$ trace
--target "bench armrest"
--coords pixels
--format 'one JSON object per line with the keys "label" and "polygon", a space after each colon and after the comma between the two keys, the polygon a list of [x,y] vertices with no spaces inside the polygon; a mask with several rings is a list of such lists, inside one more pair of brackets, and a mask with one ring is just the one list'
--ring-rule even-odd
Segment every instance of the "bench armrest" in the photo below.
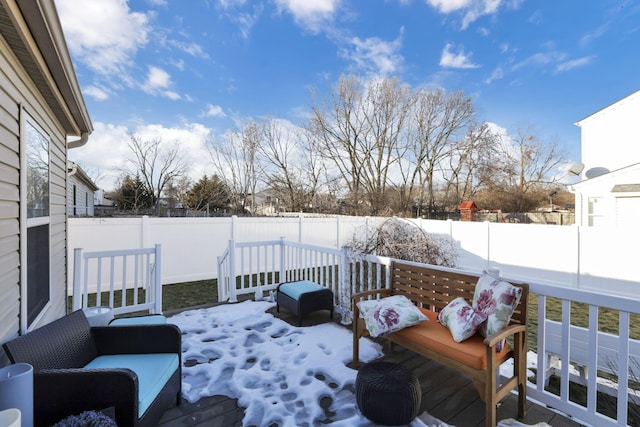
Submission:
{"label": "bench armrest", "polygon": [[142,325],[120,326],[91,327],[91,332],[94,338],[98,355],[129,354],[170,353],[181,354],[181,333],[178,327],[172,324],[163,324],[159,325]]}
{"label": "bench armrest", "polygon": [[527,333],[527,329],[526,325],[513,324],[487,337],[483,340],[484,344],[490,347],[494,347],[505,338],[521,333],[525,334]]}
{"label": "bench armrest", "polygon": [[34,417],[37,425],[51,425],[70,415],[76,414],[89,410],[101,410],[112,407],[116,408],[116,417],[118,422],[124,424],[136,421],[138,409],[138,379],[135,373],[128,369],[47,369],[34,373]]}

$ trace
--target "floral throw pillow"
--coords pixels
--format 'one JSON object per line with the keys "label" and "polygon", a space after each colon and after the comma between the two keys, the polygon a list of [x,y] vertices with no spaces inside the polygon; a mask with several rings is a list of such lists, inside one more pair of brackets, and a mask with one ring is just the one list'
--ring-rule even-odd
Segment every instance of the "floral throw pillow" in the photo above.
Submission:
{"label": "floral throw pillow", "polygon": [[363,300],[357,303],[360,312],[360,316],[365,320],[365,324],[369,333],[374,338],[386,333],[394,332],[428,319],[408,298],[402,295],[395,295],[377,300]]}
{"label": "floral throw pillow", "polygon": [[[485,337],[495,333],[505,328],[509,323],[512,315],[520,300],[522,293],[522,289],[504,281],[491,276],[484,271],[476,285],[472,306],[476,309],[483,311],[488,316],[485,324],[481,326],[480,333]],[[501,351],[504,341],[497,346],[497,351]]]}
{"label": "floral throw pillow", "polygon": [[458,297],[453,300],[438,313],[437,320],[450,331],[455,342],[461,342],[469,338],[475,334],[486,319],[487,321],[487,316],[484,312],[475,309],[462,297]]}

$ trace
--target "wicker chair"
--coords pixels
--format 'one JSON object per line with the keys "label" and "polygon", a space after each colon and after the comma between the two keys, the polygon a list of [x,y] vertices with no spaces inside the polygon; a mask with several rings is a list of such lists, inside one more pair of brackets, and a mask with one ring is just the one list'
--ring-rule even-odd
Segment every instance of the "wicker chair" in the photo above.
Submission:
{"label": "wicker chair", "polygon": [[[70,415],[89,410],[112,410],[115,414],[115,420],[120,427],[135,426],[155,426],[171,402],[179,403],[181,391],[181,332],[175,325],[162,325],[90,327],[81,309],[4,344],[5,352],[12,363],[26,362],[34,367],[34,426],[48,426]],[[170,376],[143,414],[139,414],[139,377],[129,368],[96,369],[83,368],[97,357],[107,355],[156,354],[176,353],[178,358],[177,369]]]}

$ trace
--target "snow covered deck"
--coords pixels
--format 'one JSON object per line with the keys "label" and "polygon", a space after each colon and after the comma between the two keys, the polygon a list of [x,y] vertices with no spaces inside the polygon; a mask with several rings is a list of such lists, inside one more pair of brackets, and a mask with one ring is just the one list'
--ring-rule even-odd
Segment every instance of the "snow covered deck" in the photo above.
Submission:
{"label": "snow covered deck", "polygon": [[[479,400],[479,396],[469,379],[437,363],[397,346],[390,352],[387,346],[383,346],[384,355],[381,360],[399,363],[411,369],[419,379],[423,393],[420,414],[425,412],[452,426],[459,427],[484,425],[484,404]],[[242,426],[246,411],[238,405],[238,399],[217,395],[210,397],[204,397],[194,403],[182,402],[181,406],[169,408],[161,421],[160,427],[206,426]],[[529,424],[544,422],[556,427],[581,425],[558,413],[529,401],[527,416],[522,422]],[[517,397],[513,395],[506,399],[498,409],[498,420],[513,417],[516,412]],[[283,310],[278,314],[274,308],[270,308],[267,312],[291,325],[297,325],[297,317]],[[305,317],[305,325],[315,325],[327,322],[326,312],[321,311]],[[320,397],[317,401],[318,406],[330,419],[331,415],[328,409],[330,402]],[[417,426],[423,424],[413,423]]]}

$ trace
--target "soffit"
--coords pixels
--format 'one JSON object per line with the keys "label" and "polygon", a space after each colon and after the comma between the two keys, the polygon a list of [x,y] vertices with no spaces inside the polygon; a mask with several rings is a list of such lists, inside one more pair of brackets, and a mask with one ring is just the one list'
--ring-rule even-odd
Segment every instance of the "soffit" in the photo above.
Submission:
{"label": "soffit", "polygon": [[[42,95],[55,116],[59,121],[68,135],[78,135],[91,132],[93,128],[78,86],[76,78],[52,1],[28,0],[24,1],[0,0],[0,32]],[[16,16],[15,11],[20,11],[21,16]]]}

